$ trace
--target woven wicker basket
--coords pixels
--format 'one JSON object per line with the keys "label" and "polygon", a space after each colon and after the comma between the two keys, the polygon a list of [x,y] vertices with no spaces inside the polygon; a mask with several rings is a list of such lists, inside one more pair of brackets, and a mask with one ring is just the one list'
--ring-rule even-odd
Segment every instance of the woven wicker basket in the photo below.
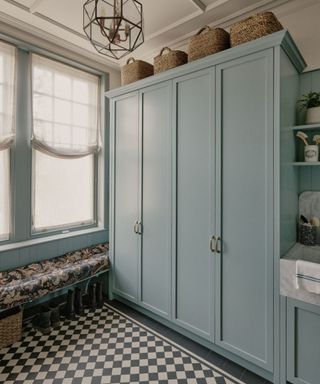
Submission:
{"label": "woven wicker basket", "polygon": [[230,34],[231,46],[236,46],[240,44],[248,42],[283,29],[281,24],[276,17],[272,12],[264,12],[252,16],[240,22],[233,25],[230,30]]}
{"label": "woven wicker basket", "polygon": [[[164,47],[161,51],[159,55],[154,58],[154,70],[155,74],[158,73],[171,69],[184,64],[188,62],[188,56],[185,52],[176,50],[174,51],[167,47]],[[167,51],[166,53],[164,52]]]}
{"label": "woven wicker basket", "polygon": [[190,62],[201,58],[224,50],[230,47],[230,37],[228,32],[221,28],[212,29],[208,26],[205,26],[198,31],[198,33],[189,40],[188,57]]}
{"label": "woven wicker basket", "polygon": [[122,67],[121,72],[121,79],[122,85],[130,84],[131,83],[136,81],[153,75],[154,74],[154,70],[152,65],[144,61],[140,60],[136,60],[133,58],[129,58],[127,61],[126,65]]}
{"label": "woven wicker basket", "polygon": [[14,311],[10,311],[6,317],[0,318],[0,349],[8,346],[20,340],[22,336],[22,310],[16,310]]}

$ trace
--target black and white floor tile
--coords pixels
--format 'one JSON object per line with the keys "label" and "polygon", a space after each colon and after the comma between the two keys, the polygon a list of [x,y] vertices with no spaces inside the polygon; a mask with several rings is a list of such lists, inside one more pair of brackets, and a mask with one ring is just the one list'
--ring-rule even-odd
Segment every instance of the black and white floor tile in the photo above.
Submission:
{"label": "black and white floor tile", "polygon": [[43,335],[32,328],[26,329],[23,340],[10,347],[0,350],[0,383],[11,384],[83,384],[130,383],[191,384],[195,383],[230,384],[240,384],[244,382],[231,375],[151,329],[109,305],[105,305],[103,309],[93,313],[89,312],[75,321],[66,321],[48,335]]}

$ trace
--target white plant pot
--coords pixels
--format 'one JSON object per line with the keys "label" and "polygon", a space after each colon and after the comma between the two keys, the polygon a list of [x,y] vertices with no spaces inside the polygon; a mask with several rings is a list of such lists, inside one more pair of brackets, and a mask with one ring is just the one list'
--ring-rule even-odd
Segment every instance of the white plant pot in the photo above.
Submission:
{"label": "white plant pot", "polygon": [[306,124],[311,124],[320,123],[320,107],[314,107],[312,108],[308,108],[306,114]]}
{"label": "white plant pot", "polygon": [[319,149],[318,145],[306,145],[304,150],[305,162],[317,162],[319,158]]}

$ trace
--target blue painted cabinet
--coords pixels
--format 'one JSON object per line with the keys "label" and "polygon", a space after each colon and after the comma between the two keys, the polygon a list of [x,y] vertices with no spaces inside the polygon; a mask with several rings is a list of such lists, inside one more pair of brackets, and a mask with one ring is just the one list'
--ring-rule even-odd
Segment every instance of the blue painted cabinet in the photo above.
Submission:
{"label": "blue painted cabinet", "polygon": [[[281,69],[288,62],[294,67],[294,80],[305,64],[289,34],[285,30],[275,34],[188,64],[108,93],[112,103],[111,152],[112,195],[111,200],[111,252],[113,259],[113,291],[116,295],[135,302],[138,309],[152,312],[183,333],[268,379],[276,382],[279,369],[279,279],[281,196],[280,173],[280,128],[284,121],[280,109],[284,85],[293,79]],[[136,219],[138,223],[137,234],[131,229]],[[305,383],[297,380],[294,384]]]}
{"label": "blue painted cabinet", "polygon": [[320,381],[320,307],[305,303],[292,299],[287,299],[287,380],[293,384],[318,384]]}
{"label": "blue painted cabinet", "polygon": [[174,301],[175,305],[175,319],[178,324],[202,337],[214,341],[214,256],[209,247],[210,238],[215,232],[214,226],[215,182],[215,149],[214,112],[215,107],[214,98],[214,71],[211,67],[209,70],[200,71],[178,79],[174,81],[174,87],[176,103],[174,107],[176,127],[176,177],[173,184],[176,189],[176,228],[175,232],[176,256],[174,261],[175,277],[174,285],[175,289]]}
{"label": "blue painted cabinet", "polygon": [[113,128],[111,138],[113,151],[111,173],[113,181],[111,191],[111,197],[113,201],[111,208],[113,220],[111,224],[110,249],[112,255],[116,255],[113,259],[113,288],[114,292],[131,301],[138,302],[138,268],[140,249],[140,237],[135,233],[134,228],[136,222],[140,220],[140,192],[139,188],[140,172],[139,170],[140,156],[139,150],[140,146],[139,109],[139,96],[137,92],[113,100],[112,105],[112,110]]}
{"label": "blue painted cabinet", "polygon": [[171,83],[166,82],[153,87],[148,87],[140,92],[140,105],[142,134],[141,157],[141,186],[142,198],[141,202],[142,238],[141,256],[140,301],[143,306],[164,317],[169,317],[171,313],[171,263],[172,211],[171,207],[172,199],[171,195],[172,165],[172,151],[171,144],[172,140],[171,119]]}
{"label": "blue painted cabinet", "polygon": [[273,50],[269,49],[218,65],[216,69],[217,85],[216,89],[217,109],[216,119],[217,187],[216,203],[217,209],[217,233],[222,239],[218,245],[216,272],[216,344],[272,372],[273,363],[273,206]]}
{"label": "blue painted cabinet", "polygon": [[171,313],[171,238],[172,234],[171,223],[171,177],[172,152],[171,145],[172,138],[171,121],[171,83],[168,82],[154,87],[150,87],[112,101],[112,128],[111,133],[112,159],[111,163],[112,187],[112,203],[111,214],[112,219],[111,240],[111,250],[113,265],[113,293],[139,304],[164,317],[169,317]]}

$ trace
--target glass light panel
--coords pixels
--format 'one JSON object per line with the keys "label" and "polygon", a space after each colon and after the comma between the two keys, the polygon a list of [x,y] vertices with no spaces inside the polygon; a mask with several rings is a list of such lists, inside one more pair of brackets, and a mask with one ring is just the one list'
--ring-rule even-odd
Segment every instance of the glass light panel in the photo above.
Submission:
{"label": "glass light panel", "polygon": [[8,140],[13,140],[15,135],[15,116],[14,112],[15,104],[15,58],[16,50],[14,46],[1,42],[0,43],[0,83],[1,87],[0,104],[0,113],[3,119],[3,124],[0,128],[0,150],[8,148]]}
{"label": "glass light panel", "polygon": [[86,82],[79,80],[74,80],[73,83],[73,98],[75,102],[78,102],[86,104],[94,104],[92,99],[91,101],[89,97],[90,93],[88,84]]}
{"label": "glass light panel", "polygon": [[42,94],[53,95],[53,73],[51,70],[37,67],[33,67],[33,87],[38,90],[36,91]]}
{"label": "glass light panel", "polygon": [[54,78],[55,87],[54,92],[55,90],[55,96],[70,100],[72,96],[71,97],[72,91],[72,82],[70,77],[62,75],[58,73],[55,73]]}
{"label": "glass light panel", "polygon": [[33,100],[34,116],[34,122],[36,122],[40,120],[51,121],[53,120],[53,98],[49,96],[39,95],[34,95]]}
{"label": "glass light panel", "polygon": [[0,84],[0,114],[1,114],[5,113],[4,108],[3,93],[4,95],[4,86]]}
{"label": "glass light panel", "polygon": [[69,124],[71,123],[72,110],[72,106],[71,102],[63,100],[58,99],[54,99],[54,120],[56,123]]}
{"label": "glass light panel", "polygon": [[0,241],[9,239],[10,227],[10,149],[0,151]]}
{"label": "glass light panel", "polygon": [[91,124],[90,117],[90,107],[82,104],[74,104],[73,107],[73,125],[79,126],[82,127],[88,127],[90,130],[90,122]]}
{"label": "glass light panel", "polygon": [[94,222],[94,155],[90,155],[79,159],[63,159],[50,156],[35,150],[33,151],[34,169],[34,182],[33,227],[36,232],[44,231],[54,229],[90,224]]}
{"label": "glass light panel", "polygon": [[[32,70],[33,118],[33,138],[34,148],[40,149],[41,146],[46,148],[45,153],[51,152],[55,156],[61,155],[63,157],[68,156],[85,155],[98,151],[100,144],[99,140],[100,136],[99,106],[100,102],[100,80],[98,76],[86,72],[47,58],[33,54],[32,57]],[[43,120],[53,123],[51,125],[52,132],[50,134],[41,132],[43,126],[38,122]],[[86,141],[83,140],[84,135],[78,131],[83,127],[87,128]],[[59,125],[66,125],[66,132],[55,128]],[[81,136],[81,140],[77,139]],[[43,91],[45,87],[46,92]]]}

